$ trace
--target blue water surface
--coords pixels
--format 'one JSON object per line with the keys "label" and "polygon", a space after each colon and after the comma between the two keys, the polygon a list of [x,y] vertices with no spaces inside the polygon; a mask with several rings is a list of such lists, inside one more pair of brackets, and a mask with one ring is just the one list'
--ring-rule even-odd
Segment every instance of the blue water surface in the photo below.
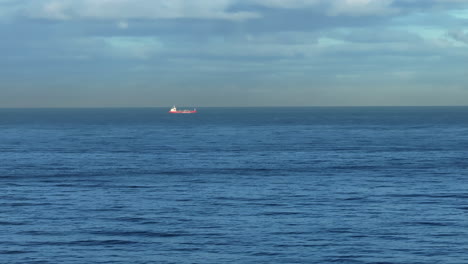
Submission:
{"label": "blue water surface", "polygon": [[427,263],[468,264],[468,107],[384,107],[298,108],[199,108],[197,114],[168,114],[166,108],[126,109],[0,109],[0,263],[64,263],[397,263],[406,264]]}

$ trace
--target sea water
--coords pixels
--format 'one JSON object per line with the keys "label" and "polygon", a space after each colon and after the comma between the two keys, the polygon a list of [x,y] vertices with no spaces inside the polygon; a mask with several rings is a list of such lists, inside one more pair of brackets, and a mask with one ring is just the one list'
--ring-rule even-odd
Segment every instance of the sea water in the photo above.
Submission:
{"label": "sea water", "polygon": [[427,263],[468,264],[468,107],[380,107],[298,108],[199,108],[197,114],[168,114],[166,108],[122,109],[0,109],[0,263],[63,263],[397,263],[406,264]]}

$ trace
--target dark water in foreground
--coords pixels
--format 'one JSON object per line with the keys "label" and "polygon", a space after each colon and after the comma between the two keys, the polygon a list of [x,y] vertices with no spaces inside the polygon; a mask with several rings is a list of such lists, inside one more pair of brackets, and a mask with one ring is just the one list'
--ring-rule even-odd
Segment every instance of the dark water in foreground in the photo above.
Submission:
{"label": "dark water in foreground", "polygon": [[468,107],[440,108],[205,108],[195,115],[169,115],[165,109],[0,110],[0,263],[297,263],[429,263],[460,264],[468,262]]}

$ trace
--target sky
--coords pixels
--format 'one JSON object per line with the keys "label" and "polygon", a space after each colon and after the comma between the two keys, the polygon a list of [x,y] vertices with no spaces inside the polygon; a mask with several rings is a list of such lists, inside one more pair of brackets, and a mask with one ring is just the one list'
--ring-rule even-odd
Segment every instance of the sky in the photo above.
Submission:
{"label": "sky", "polygon": [[417,106],[468,105],[468,0],[0,0],[0,107],[163,107],[175,105],[200,107],[219,106]]}

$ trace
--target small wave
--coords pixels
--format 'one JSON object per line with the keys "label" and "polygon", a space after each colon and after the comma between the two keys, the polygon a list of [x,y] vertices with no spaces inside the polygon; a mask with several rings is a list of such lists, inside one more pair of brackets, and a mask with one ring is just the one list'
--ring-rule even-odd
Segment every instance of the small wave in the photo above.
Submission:
{"label": "small wave", "polygon": [[250,255],[255,256],[275,256],[280,255],[283,253],[275,252],[255,252]]}
{"label": "small wave", "polygon": [[262,215],[271,216],[288,215],[298,215],[302,213],[298,212],[286,212],[282,211],[284,212],[266,212],[259,214]]}
{"label": "small wave", "polygon": [[438,222],[421,221],[416,221],[418,222],[404,222],[404,224],[409,225],[414,225],[431,226],[449,226],[449,224]]}
{"label": "small wave", "polygon": [[21,202],[17,202],[15,203],[1,203],[0,206],[5,206],[10,207],[8,206],[14,207],[31,206],[44,206],[53,205],[50,203],[31,203]]}
{"label": "small wave", "polygon": [[18,234],[34,236],[65,236],[70,234],[67,232],[54,232],[42,231],[32,230],[30,231],[26,231],[18,232]]}
{"label": "small wave", "polygon": [[345,255],[344,256],[334,257],[326,260],[324,263],[344,263],[348,264],[353,263],[367,263],[362,261],[356,260],[359,258],[363,256],[359,256],[349,255],[350,256]]}
{"label": "small wave", "polygon": [[121,236],[128,237],[126,236],[143,237],[172,237],[189,236],[189,234],[181,232],[162,232],[140,231],[97,231],[95,232],[90,232],[88,233],[93,235],[114,236]]}
{"label": "small wave", "polygon": [[15,250],[0,250],[0,255],[11,255],[22,254],[33,253],[34,251]]}
{"label": "small wave", "polygon": [[468,195],[462,194],[391,194],[386,196],[401,198],[449,198],[460,199],[464,199],[468,198]]}
{"label": "small wave", "polygon": [[127,240],[117,240],[113,239],[115,240],[87,240],[75,241],[68,244],[83,245],[87,246],[106,245],[123,245],[134,244],[138,243],[138,242]]}
{"label": "small wave", "polygon": [[21,222],[5,221],[0,221],[0,226],[4,226],[2,225],[6,226],[10,225],[12,226],[23,225],[27,225],[30,223],[28,222]]}

